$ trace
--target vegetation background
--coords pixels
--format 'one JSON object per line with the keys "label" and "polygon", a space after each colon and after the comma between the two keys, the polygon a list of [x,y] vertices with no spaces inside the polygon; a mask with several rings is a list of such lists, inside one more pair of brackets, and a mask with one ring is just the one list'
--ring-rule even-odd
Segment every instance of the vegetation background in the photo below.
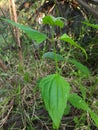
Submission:
{"label": "vegetation background", "polygon": [[[34,29],[47,35],[49,38],[40,44],[38,44],[32,40],[24,33],[20,30],[18,34],[19,41],[17,45],[17,32],[13,33],[16,28],[0,19],[0,130],[48,130],[52,130],[52,122],[45,108],[43,101],[41,97],[40,90],[38,89],[38,85],[41,79],[42,78],[50,74],[54,74],[56,70],[55,63],[52,59],[44,59],[43,56],[46,52],[53,52],[53,47],[51,39],[52,35],[52,29],[50,25],[45,25],[42,21],[44,16],[49,15],[56,17],[62,17],[64,24],[64,26],[61,30],[58,26],[54,27],[54,40],[55,44],[56,52],[61,54],[65,60],[63,62],[59,62],[59,67],[62,75],[70,84],[72,93],[76,93],[84,99],[90,107],[96,114],[98,117],[98,4],[97,0],[83,0],[81,3],[81,0],[19,0],[15,0],[15,6],[17,14],[17,19],[18,23],[28,26]],[[69,102],[68,107],[65,111],[61,122],[59,130],[98,130],[98,127],[94,123],[90,117],[89,113],[79,109],[74,108]],[[13,14],[11,9],[10,0],[0,0],[0,18],[12,19]],[[77,42],[79,46],[83,47],[87,51],[88,58],[86,59],[84,54],[76,47],[71,45],[64,41],[60,42],[58,38],[65,33],[69,35],[69,36]],[[84,65],[89,70],[90,74],[89,76],[85,76],[85,68],[82,73],[80,73],[82,66],[80,65]],[[83,21],[87,21],[92,24],[97,25],[97,29],[93,28],[82,23]],[[73,58],[81,64],[68,62],[66,61],[71,58]]]}

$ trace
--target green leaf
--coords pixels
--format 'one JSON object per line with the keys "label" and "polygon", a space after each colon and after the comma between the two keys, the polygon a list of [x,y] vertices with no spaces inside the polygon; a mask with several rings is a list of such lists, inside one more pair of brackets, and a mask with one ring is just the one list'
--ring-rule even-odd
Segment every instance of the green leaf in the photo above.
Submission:
{"label": "green leaf", "polygon": [[81,97],[76,94],[70,94],[69,99],[70,103],[75,107],[79,109],[81,109],[87,111],[88,111],[88,112],[90,115],[92,119],[95,123],[95,124],[98,128],[98,116],[91,110],[87,104]]}
{"label": "green leaf", "polygon": [[92,119],[95,123],[95,124],[98,128],[98,116],[92,111],[89,112]]}
{"label": "green leaf", "polygon": [[70,94],[69,98],[69,102],[75,107],[79,109],[85,110],[86,111],[90,111],[90,109],[87,104],[79,95],[75,94]]}
{"label": "green leaf", "polygon": [[48,52],[44,54],[43,53],[43,58],[47,58],[58,61],[64,60],[64,58],[60,55],[53,52]]}
{"label": "green leaf", "polygon": [[35,30],[29,27],[22,25],[18,23],[16,23],[10,20],[6,19],[1,19],[8,23],[13,25],[14,26],[18,27],[20,29],[26,33],[30,39],[35,40],[38,44],[46,40],[47,38],[47,36],[46,35]]}
{"label": "green leaf", "polygon": [[66,34],[63,34],[60,38],[60,40],[62,40],[69,43],[74,46],[82,50],[82,51],[85,55],[87,60],[87,54],[85,50],[85,49],[80,46],[75,42],[73,42],[75,41]]}
{"label": "green leaf", "polygon": [[98,24],[92,24],[88,22],[82,22],[83,24],[87,24],[86,25],[96,29],[98,29]]}
{"label": "green leaf", "polygon": [[64,27],[64,22],[60,19],[62,18],[58,17],[56,18],[50,15],[46,16],[43,18],[43,24],[47,24],[53,26],[59,26],[60,28]]}
{"label": "green leaf", "polygon": [[53,122],[53,127],[57,129],[58,129],[58,128],[60,124],[60,122],[64,113],[64,111],[67,105],[67,101],[69,96],[70,88],[70,86],[68,82],[61,76],[57,74],[52,74],[54,75],[50,75],[42,79],[40,83],[39,82],[39,87],[41,91],[41,94],[45,104],[45,106]]}
{"label": "green leaf", "polygon": [[75,65],[75,67],[84,75],[88,75],[86,76],[90,75],[89,69],[87,67],[76,60],[74,59],[69,59],[68,62],[70,62]]}

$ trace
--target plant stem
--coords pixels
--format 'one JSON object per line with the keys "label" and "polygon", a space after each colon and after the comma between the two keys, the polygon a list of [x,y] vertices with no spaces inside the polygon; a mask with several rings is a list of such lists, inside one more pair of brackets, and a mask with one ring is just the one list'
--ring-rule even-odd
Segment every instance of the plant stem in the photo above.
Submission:
{"label": "plant stem", "polygon": [[54,27],[52,25],[52,39],[53,49],[55,57],[55,61],[56,69],[56,73],[60,73],[58,71],[59,66],[58,68],[58,63],[56,55],[56,53],[55,43],[54,36]]}

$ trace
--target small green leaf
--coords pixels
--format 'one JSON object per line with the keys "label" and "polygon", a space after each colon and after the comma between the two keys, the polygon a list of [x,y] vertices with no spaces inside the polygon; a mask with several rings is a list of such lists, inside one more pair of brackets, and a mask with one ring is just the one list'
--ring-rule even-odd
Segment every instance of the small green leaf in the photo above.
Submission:
{"label": "small green leaf", "polygon": [[75,67],[84,75],[88,75],[86,76],[90,75],[90,73],[87,67],[76,60],[74,59],[69,59],[68,62],[70,62],[75,65]]}
{"label": "small green leaf", "polygon": [[98,116],[92,111],[89,112],[92,119],[95,123],[95,124],[98,128]]}
{"label": "small green leaf", "polygon": [[73,42],[75,41],[66,34],[63,34],[60,38],[60,40],[62,40],[69,43],[74,46],[82,50],[82,51],[85,55],[87,60],[87,54],[85,50],[85,49],[80,46],[75,42]]}
{"label": "small green leaf", "polygon": [[64,28],[64,22],[60,19],[62,18],[58,17],[56,18],[50,15],[46,16],[43,18],[43,24],[47,24],[53,26],[58,26],[62,28],[63,26]]}
{"label": "small green leaf", "polygon": [[13,25],[14,26],[18,27],[20,29],[26,33],[30,39],[35,40],[38,44],[46,40],[47,38],[47,36],[46,35],[35,30],[29,27],[22,25],[18,23],[16,23],[8,19],[1,19],[8,23]]}
{"label": "small green leaf", "polygon": [[95,123],[95,124],[98,128],[98,116],[91,110],[87,104],[81,97],[76,94],[70,94],[69,99],[70,103],[75,107],[79,109],[81,109],[87,111],[88,111],[88,112],[90,115],[92,119]]}
{"label": "small green leaf", "polygon": [[39,82],[39,87],[41,91],[41,94],[45,104],[47,110],[53,122],[53,127],[57,129],[58,129],[58,128],[60,124],[60,122],[64,113],[64,111],[67,105],[67,101],[69,96],[70,88],[70,86],[68,82],[61,76],[57,74],[52,74],[54,75],[50,75],[42,79],[40,83]]}
{"label": "small green leaf", "polygon": [[70,94],[69,99],[70,103],[75,107],[79,109],[85,110],[86,111],[90,111],[90,109],[87,104],[79,95],[75,94]]}
{"label": "small green leaf", "polygon": [[87,24],[86,25],[96,29],[98,29],[98,24],[92,24],[88,22],[82,22],[83,24]]}
{"label": "small green leaf", "polygon": [[43,53],[43,58],[47,58],[58,61],[64,60],[64,58],[60,55],[53,52],[48,52],[44,54]]}

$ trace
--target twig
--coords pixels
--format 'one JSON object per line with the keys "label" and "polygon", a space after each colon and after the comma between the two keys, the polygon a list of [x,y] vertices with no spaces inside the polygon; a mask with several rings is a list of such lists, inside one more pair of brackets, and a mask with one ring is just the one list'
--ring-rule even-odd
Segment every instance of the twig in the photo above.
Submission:
{"label": "twig", "polygon": [[[22,56],[22,52],[21,47],[20,38],[19,29],[17,27],[13,27],[13,33],[16,40],[16,41],[18,48],[18,52],[20,61],[22,62],[22,58],[23,60]],[[17,15],[16,11],[15,4],[14,0],[9,0],[9,4],[10,14],[11,20],[12,20],[17,23]]]}
{"label": "twig", "polygon": [[7,69],[7,68],[3,63],[1,59],[0,60],[0,66],[5,72]]}
{"label": "twig", "polygon": [[87,3],[82,0],[77,0],[77,1],[82,7],[86,9],[98,20],[98,11],[93,8],[87,4]]}

